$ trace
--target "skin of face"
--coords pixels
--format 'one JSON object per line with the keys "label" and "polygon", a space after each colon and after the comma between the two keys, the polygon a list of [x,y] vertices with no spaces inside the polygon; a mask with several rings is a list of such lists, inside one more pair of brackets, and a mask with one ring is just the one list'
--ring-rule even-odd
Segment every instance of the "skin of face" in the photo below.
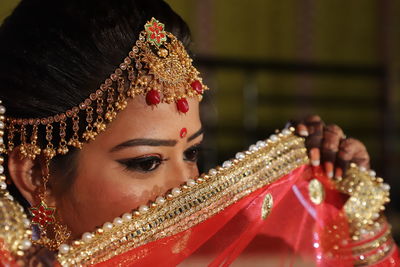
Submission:
{"label": "skin of face", "polygon": [[[197,162],[186,159],[185,152],[201,142],[203,136],[201,132],[201,123],[199,115],[199,104],[197,100],[188,99],[190,110],[185,114],[179,113],[175,104],[162,103],[156,106],[148,106],[143,97],[137,97],[129,102],[127,108],[119,113],[114,121],[110,123],[105,132],[98,135],[96,139],[86,144],[78,154],[78,160],[77,175],[69,189],[56,200],[58,213],[62,220],[72,232],[72,237],[79,237],[82,233],[94,230],[98,226],[136,208],[165,193],[170,189],[183,183],[188,179],[198,176]],[[161,164],[152,171],[132,170],[122,163],[133,159],[150,157],[162,158]],[[187,134],[184,138],[180,137],[181,128],[187,128]]]}

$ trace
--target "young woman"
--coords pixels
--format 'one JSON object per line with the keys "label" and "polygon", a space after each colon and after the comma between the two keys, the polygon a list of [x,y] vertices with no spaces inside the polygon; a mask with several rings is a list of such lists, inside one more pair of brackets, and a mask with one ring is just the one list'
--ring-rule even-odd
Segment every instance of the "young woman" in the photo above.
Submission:
{"label": "young woman", "polygon": [[[318,116],[312,116],[297,125],[297,131],[305,140],[296,136],[288,129],[237,154],[236,158],[200,177],[196,165],[203,134],[199,113],[199,102],[207,89],[187,52],[190,39],[187,24],[162,0],[78,1],[23,0],[0,28],[0,90],[3,136],[4,168],[5,176],[1,176],[1,201],[0,260],[4,265],[48,264],[75,265],[103,264],[110,265],[175,265],[195,254],[201,246],[212,248],[212,255],[206,253],[215,264],[230,264],[257,234],[282,240],[279,251],[285,257],[300,256],[322,264],[335,263],[346,265],[395,261],[396,249],[391,239],[389,226],[378,214],[388,195],[385,185],[365,171],[369,166],[369,157],[363,144],[353,139],[346,139],[341,129],[336,125],[325,126]],[[349,178],[342,178],[350,162],[358,164],[362,169],[349,168]],[[366,200],[362,192],[373,189],[377,198]],[[335,187],[356,199],[346,203]],[[27,212],[21,212],[14,198],[18,200]],[[358,200],[366,207],[356,212]],[[341,231],[328,234],[330,227]],[[293,224],[302,217],[301,225]],[[309,167],[308,153],[313,167]]]}

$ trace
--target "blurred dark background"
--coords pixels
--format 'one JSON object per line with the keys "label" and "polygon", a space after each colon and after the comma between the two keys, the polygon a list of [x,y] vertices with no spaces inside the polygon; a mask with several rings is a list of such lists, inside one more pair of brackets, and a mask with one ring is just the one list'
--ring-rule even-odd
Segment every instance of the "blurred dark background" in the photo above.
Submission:
{"label": "blurred dark background", "polygon": [[[342,127],[347,135],[359,139],[365,143],[371,155],[373,169],[391,185],[391,201],[387,213],[398,243],[400,242],[400,99],[400,16],[400,1],[392,0],[326,0],[322,1],[314,0],[166,0],[187,22],[191,28],[194,42],[192,48],[196,64],[202,72],[206,82],[212,90],[203,105],[203,119],[207,129],[206,144],[206,156],[202,165],[206,169],[220,163],[257,140],[267,137],[277,129],[281,129],[289,119],[298,119],[310,114],[319,114],[326,123],[335,123]],[[18,1],[14,0],[0,0],[0,21],[9,14]]]}

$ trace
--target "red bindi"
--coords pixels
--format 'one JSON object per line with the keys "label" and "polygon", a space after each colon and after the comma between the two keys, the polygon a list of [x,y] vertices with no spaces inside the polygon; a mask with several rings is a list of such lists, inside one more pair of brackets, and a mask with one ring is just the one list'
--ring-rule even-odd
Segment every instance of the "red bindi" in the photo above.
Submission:
{"label": "red bindi", "polygon": [[187,129],[186,128],[182,128],[180,132],[180,137],[182,138],[186,137],[187,133]]}

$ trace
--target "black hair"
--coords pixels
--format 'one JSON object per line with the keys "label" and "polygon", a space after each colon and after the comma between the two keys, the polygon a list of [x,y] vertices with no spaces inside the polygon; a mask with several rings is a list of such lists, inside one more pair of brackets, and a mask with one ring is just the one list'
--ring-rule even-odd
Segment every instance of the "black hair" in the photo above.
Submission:
{"label": "black hair", "polygon": [[154,0],[22,0],[12,14],[4,22],[0,29],[0,96],[7,107],[7,113],[11,116],[20,118],[43,117],[62,113],[81,102],[97,89],[104,80],[114,71],[127,55],[137,38],[145,23],[153,17],[164,23],[167,30],[171,32],[186,45],[189,45],[190,35],[187,25],[164,1]]}
{"label": "black hair", "polygon": [[[153,17],[165,24],[166,30],[171,32],[188,48],[190,41],[190,34],[186,23],[163,0],[22,0],[13,12],[0,27],[0,97],[7,109],[7,115],[19,118],[31,118],[46,117],[64,112],[81,102],[97,89],[100,85],[118,66],[129,53],[145,23]],[[58,156],[52,161],[53,173],[60,169],[69,169],[69,174],[73,174],[72,169],[68,164],[73,161],[74,153],[69,153],[65,156]]]}

